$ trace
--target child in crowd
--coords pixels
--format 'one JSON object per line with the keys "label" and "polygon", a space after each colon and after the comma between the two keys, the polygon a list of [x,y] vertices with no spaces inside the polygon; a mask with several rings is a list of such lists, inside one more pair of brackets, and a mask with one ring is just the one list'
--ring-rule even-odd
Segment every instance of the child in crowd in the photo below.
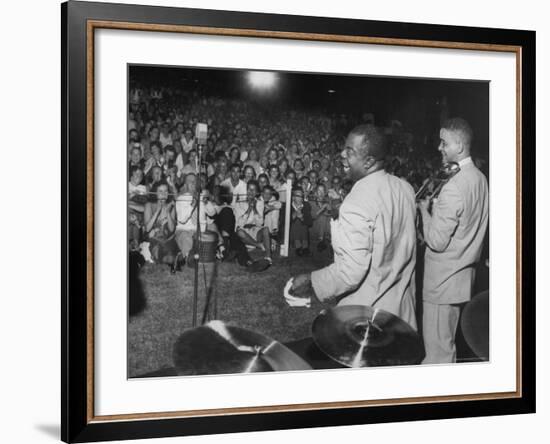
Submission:
{"label": "child in crowd", "polygon": [[275,198],[274,193],[274,189],[269,184],[263,188],[261,200],[264,202],[264,224],[269,230],[271,241],[271,250],[275,251],[277,247],[277,243],[276,240],[278,236],[279,215],[282,205],[280,201]]}
{"label": "child in crowd", "polygon": [[330,227],[331,209],[327,194],[326,186],[320,183],[315,190],[315,198],[310,201],[313,223],[311,234],[314,242],[317,242],[317,249],[320,253],[327,248],[330,235]]}
{"label": "child in crowd", "polygon": [[298,256],[309,255],[309,229],[312,225],[311,208],[309,202],[304,202],[304,192],[300,189],[293,189],[292,196],[290,230],[290,242],[294,245]]}

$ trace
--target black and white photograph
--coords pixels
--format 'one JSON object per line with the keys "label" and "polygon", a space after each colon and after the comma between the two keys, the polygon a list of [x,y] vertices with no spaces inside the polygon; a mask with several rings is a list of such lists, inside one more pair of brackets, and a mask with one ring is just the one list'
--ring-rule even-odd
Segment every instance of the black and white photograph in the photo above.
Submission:
{"label": "black and white photograph", "polygon": [[127,68],[128,246],[127,378],[149,378],[419,365],[454,365],[489,362],[489,107],[490,82],[480,80],[395,77],[298,72],[129,64]]}
{"label": "black and white photograph", "polygon": [[2,309],[2,443],[132,442],[207,444],[355,443],[460,444],[490,440],[505,444],[525,441],[526,435],[547,436],[550,417],[550,321],[550,279],[546,279],[549,247],[550,132],[545,124],[550,118],[550,29],[543,1],[527,0],[512,6],[469,0],[448,7],[437,0],[377,2],[318,2],[234,0],[33,0],[5,3],[2,32],[2,107],[4,168]]}

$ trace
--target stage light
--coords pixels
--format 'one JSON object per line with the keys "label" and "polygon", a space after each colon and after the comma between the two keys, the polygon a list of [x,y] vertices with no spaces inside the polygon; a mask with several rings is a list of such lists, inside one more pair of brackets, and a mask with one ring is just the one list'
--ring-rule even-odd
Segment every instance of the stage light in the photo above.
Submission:
{"label": "stage light", "polygon": [[274,87],[277,81],[277,74],[272,72],[256,71],[249,71],[248,74],[248,81],[252,88],[264,90],[270,89]]}
{"label": "stage light", "polygon": [[332,89],[329,89],[327,92],[330,94],[334,94],[336,91]]}

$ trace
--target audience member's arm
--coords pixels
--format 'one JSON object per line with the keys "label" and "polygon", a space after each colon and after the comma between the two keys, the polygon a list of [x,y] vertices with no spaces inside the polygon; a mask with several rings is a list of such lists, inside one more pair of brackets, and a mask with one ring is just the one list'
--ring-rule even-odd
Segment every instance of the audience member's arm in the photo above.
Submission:
{"label": "audience member's arm", "polygon": [[139,204],[135,202],[131,201],[129,201],[129,209],[142,213],[144,212],[144,206],[143,204]]}
{"label": "audience member's arm", "polygon": [[167,213],[167,223],[170,233],[171,233],[176,230],[175,229],[176,224],[175,223],[176,218],[175,209],[175,205],[173,201],[168,204]]}
{"label": "audience member's arm", "polygon": [[161,211],[161,206],[159,205],[158,204],[155,212],[152,211],[152,204],[148,202],[145,206],[144,211],[145,233],[149,233],[152,229]]}

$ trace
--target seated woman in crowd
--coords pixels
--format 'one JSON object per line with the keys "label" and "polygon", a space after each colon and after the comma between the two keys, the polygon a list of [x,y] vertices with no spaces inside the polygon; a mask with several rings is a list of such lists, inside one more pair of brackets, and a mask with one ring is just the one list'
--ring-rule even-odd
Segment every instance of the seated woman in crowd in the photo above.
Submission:
{"label": "seated woman in crowd", "polygon": [[[321,170],[322,169],[320,160],[318,158],[314,157],[313,162],[312,160],[311,170],[316,172],[319,174]],[[318,153],[318,150],[315,151]]]}
{"label": "seated woman in crowd", "polygon": [[187,161],[183,166],[180,172],[180,176],[184,176],[188,174],[196,174],[198,171],[197,158],[197,154],[195,149],[191,149],[187,154]]}
{"label": "seated woman in crowd", "polygon": [[300,187],[302,191],[303,192],[302,197],[306,202],[309,201],[310,195],[312,191],[312,185],[308,176],[306,175],[305,175],[300,178],[298,182]]}
{"label": "seated woman in crowd", "polygon": [[261,174],[260,173],[260,168],[261,170],[260,164],[258,160],[258,151],[255,149],[250,149],[248,153],[248,156],[246,161],[244,162],[244,166],[250,166],[254,169],[255,175]]}
{"label": "seated woman in crowd", "polygon": [[237,146],[233,146],[230,151],[229,156],[229,161],[230,165],[237,164],[242,167],[242,163],[240,157],[240,151],[238,147]]}
{"label": "seated woman in crowd", "polygon": [[206,226],[206,231],[216,234],[217,239],[216,259],[223,259],[225,247],[223,238],[215,222],[215,218],[218,213],[219,208],[214,199],[213,195],[207,187],[203,185],[201,188],[201,207],[203,204],[205,208]]}
{"label": "seated woman in crowd", "polygon": [[[130,203],[139,201],[139,199],[134,199],[138,196],[146,196],[147,192],[146,186],[143,183],[144,174],[142,169],[137,166],[132,166],[130,173],[130,178],[128,186],[129,199]],[[145,200],[140,203],[145,203]]]}
{"label": "seated woman in crowd", "polygon": [[150,192],[157,185],[163,181],[163,172],[162,168],[156,165],[151,168],[149,173],[147,177],[147,187]]}
{"label": "seated woman in crowd", "polygon": [[308,172],[307,176],[309,179],[312,189],[311,191],[314,192],[315,188],[319,181],[319,179],[318,172],[315,170],[313,169]]}
{"label": "seated woman in crowd", "polygon": [[150,146],[151,154],[145,163],[144,174],[147,175],[153,166],[157,166],[162,168],[164,162],[163,151],[161,146],[159,142],[153,142]]}
{"label": "seated woman in crowd", "polygon": [[301,188],[297,188],[292,191],[292,198],[290,224],[290,243],[294,245],[297,256],[309,255],[309,229],[312,225],[311,210],[310,204],[304,200],[304,194]]}
{"label": "seated woman in crowd", "polygon": [[175,148],[171,145],[169,145],[164,148],[164,162],[162,166],[165,173],[168,169],[169,168],[175,165],[176,155]]}
{"label": "seated woman in crowd", "polygon": [[277,150],[279,163],[285,158],[286,154],[286,149],[283,144],[278,144]]}
{"label": "seated woman in crowd", "polygon": [[132,166],[131,171],[130,180],[128,186],[128,224],[128,239],[131,250],[135,250],[138,248],[141,241],[141,228],[143,221],[144,204],[147,202],[147,190],[145,185],[143,185],[143,171],[137,166]]}
{"label": "seated woman in crowd", "polygon": [[269,163],[267,156],[261,156],[259,161],[260,165],[260,174],[269,172],[268,171]]}
{"label": "seated woman in crowd", "polygon": [[245,165],[243,171],[243,180],[246,184],[247,183],[251,180],[254,180],[256,177],[255,171],[253,167],[249,165]]}
{"label": "seated woman in crowd", "polygon": [[177,159],[183,151],[183,148],[180,139],[174,140],[173,145],[176,161]]}
{"label": "seated woman in crowd", "polygon": [[293,168],[295,172],[297,180],[298,179],[299,179],[305,174],[305,170],[303,162],[301,159],[302,158],[297,158],[294,162]]}
{"label": "seated woman in crowd", "polygon": [[274,148],[270,148],[267,155],[267,166],[270,167],[274,165],[276,166],[278,165],[279,155],[277,149]]}
{"label": "seated woman in crowd", "polygon": [[264,202],[258,199],[259,189],[258,185],[256,181],[250,181],[247,185],[247,195],[245,201],[237,201],[234,205],[236,220],[237,234],[246,245],[251,245],[264,251],[265,259],[270,263],[272,262],[271,255],[271,242],[269,230],[264,224]]}
{"label": "seated woman in crowd", "polygon": [[282,183],[280,179],[279,169],[277,165],[271,165],[269,168],[269,183],[273,188],[276,191],[281,187]]}
{"label": "seated woman in crowd", "polygon": [[328,197],[333,200],[342,200],[343,193],[342,186],[342,181],[340,176],[336,175],[332,178],[331,186],[328,191]]}
{"label": "seated woman in crowd", "polygon": [[287,172],[285,179],[291,181],[291,185],[293,188],[296,184],[296,178],[297,180],[296,174],[294,170],[289,169]]}
{"label": "seated woman in crowd", "polygon": [[278,165],[280,177],[285,177],[289,169],[289,163],[286,157],[282,157],[279,161]]}
{"label": "seated woman in crowd", "polygon": [[146,202],[144,212],[144,225],[143,230],[145,240],[149,242],[149,248],[151,256],[154,262],[173,265],[178,252],[178,246],[175,241],[174,234],[176,226],[176,214],[173,200],[169,200],[169,189],[167,183],[158,183],[152,191],[156,193],[156,202]]}
{"label": "seated woman in crowd", "polygon": [[323,175],[323,171],[325,173],[330,177],[331,175],[330,171],[331,169],[331,163],[329,155],[324,155],[321,159],[321,171],[322,173],[319,175]]}
{"label": "seated woman in crowd", "polygon": [[274,196],[274,189],[269,185],[264,187],[260,198],[264,206],[264,226],[268,228],[271,239],[271,250],[275,252],[279,228],[280,218],[279,214],[283,203]]}
{"label": "seated woman in crowd", "polygon": [[227,158],[223,157],[219,157],[216,162],[215,171],[216,177],[217,175],[220,181],[221,182],[222,182],[228,178],[229,167]]}
{"label": "seated woman in crowd", "polygon": [[262,192],[265,187],[271,184],[267,175],[268,174],[263,173],[259,175],[258,174],[257,180],[259,188],[259,192]]}
{"label": "seated woman in crowd", "polygon": [[173,166],[167,169],[166,174],[165,180],[168,186],[169,192],[171,195],[176,196],[178,192],[181,182],[180,178],[179,178],[177,173],[178,171],[177,166],[173,165]]}
{"label": "seated woman in crowd", "polygon": [[142,151],[140,147],[132,147],[130,154],[129,169],[129,175],[131,175],[132,167],[139,167],[142,171],[145,165],[145,161],[142,157]]}

